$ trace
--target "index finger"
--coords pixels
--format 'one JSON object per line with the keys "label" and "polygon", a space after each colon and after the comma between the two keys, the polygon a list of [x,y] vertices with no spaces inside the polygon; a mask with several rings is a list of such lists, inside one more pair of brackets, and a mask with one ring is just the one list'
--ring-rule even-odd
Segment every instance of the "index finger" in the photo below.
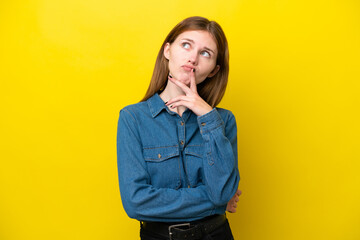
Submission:
{"label": "index finger", "polygon": [[193,69],[192,70],[189,75],[191,76],[189,76],[190,80],[190,88],[193,92],[197,93],[197,89],[195,77],[195,68]]}
{"label": "index finger", "polygon": [[177,80],[173,78],[168,77],[169,80],[178,86],[187,94],[189,94],[191,92],[190,88],[183,83],[178,80]]}

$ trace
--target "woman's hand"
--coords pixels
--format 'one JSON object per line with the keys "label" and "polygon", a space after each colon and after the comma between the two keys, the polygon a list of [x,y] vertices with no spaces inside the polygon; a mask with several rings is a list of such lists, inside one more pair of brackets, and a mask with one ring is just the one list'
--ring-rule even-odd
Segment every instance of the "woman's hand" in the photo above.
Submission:
{"label": "woman's hand", "polygon": [[191,110],[198,116],[204,115],[212,110],[212,107],[198,95],[197,90],[194,69],[190,72],[189,76],[190,80],[190,87],[187,86],[183,83],[178,80],[177,80],[172,77],[168,77],[169,80],[182,89],[185,94],[185,95],[178,96],[170,100],[165,104],[171,108],[174,108],[180,106],[184,106]]}
{"label": "woman's hand", "polygon": [[242,193],[241,190],[238,189],[234,196],[231,198],[227,205],[226,211],[231,212],[229,213],[234,213],[236,212],[237,204],[238,200],[239,202],[239,197],[241,194]]}

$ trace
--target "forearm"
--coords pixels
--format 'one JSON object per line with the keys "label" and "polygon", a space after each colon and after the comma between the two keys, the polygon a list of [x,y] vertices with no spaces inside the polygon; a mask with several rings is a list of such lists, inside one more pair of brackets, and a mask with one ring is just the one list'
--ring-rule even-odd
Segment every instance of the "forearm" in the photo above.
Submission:
{"label": "forearm", "polygon": [[232,114],[225,119],[226,125],[215,108],[210,112],[202,116],[198,117],[200,131],[205,142],[205,152],[206,156],[203,160],[204,174],[204,183],[207,187],[207,190],[210,198],[215,205],[222,205],[227,203],[235,193],[240,179],[237,164],[237,149],[236,124],[235,119]]}
{"label": "forearm", "polygon": [[211,215],[215,208],[214,204],[210,201],[206,191],[206,187],[202,185],[195,188],[182,188],[177,190],[166,188],[157,189],[150,185],[144,184],[132,184],[128,185],[125,183],[120,186],[123,205],[125,210],[130,217],[140,220],[149,221],[167,221],[169,222],[188,221],[199,219]]}

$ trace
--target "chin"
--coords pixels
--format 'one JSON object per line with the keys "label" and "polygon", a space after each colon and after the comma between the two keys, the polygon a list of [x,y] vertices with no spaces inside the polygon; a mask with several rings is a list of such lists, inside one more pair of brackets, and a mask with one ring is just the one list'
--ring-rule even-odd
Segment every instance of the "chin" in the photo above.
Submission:
{"label": "chin", "polygon": [[190,80],[188,79],[180,79],[182,80],[178,80],[180,81],[186,85],[189,86],[190,84]]}
{"label": "chin", "polygon": [[183,74],[179,76],[178,80],[184,83],[190,83],[190,81],[189,74]]}

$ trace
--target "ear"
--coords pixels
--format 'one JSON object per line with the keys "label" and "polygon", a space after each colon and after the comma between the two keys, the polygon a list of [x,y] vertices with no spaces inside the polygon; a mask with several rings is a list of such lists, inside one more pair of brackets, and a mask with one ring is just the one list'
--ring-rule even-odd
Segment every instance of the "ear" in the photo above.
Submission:
{"label": "ear", "polygon": [[220,70],[220,66],[218,65],[216,65],[212,72],[206,77],[210,78],[212,77]]}
{"label": "ear", "polygon": [[169,60],[170,54],[170,43],[166,43],[164,47],[164,57],[168,60]]}

